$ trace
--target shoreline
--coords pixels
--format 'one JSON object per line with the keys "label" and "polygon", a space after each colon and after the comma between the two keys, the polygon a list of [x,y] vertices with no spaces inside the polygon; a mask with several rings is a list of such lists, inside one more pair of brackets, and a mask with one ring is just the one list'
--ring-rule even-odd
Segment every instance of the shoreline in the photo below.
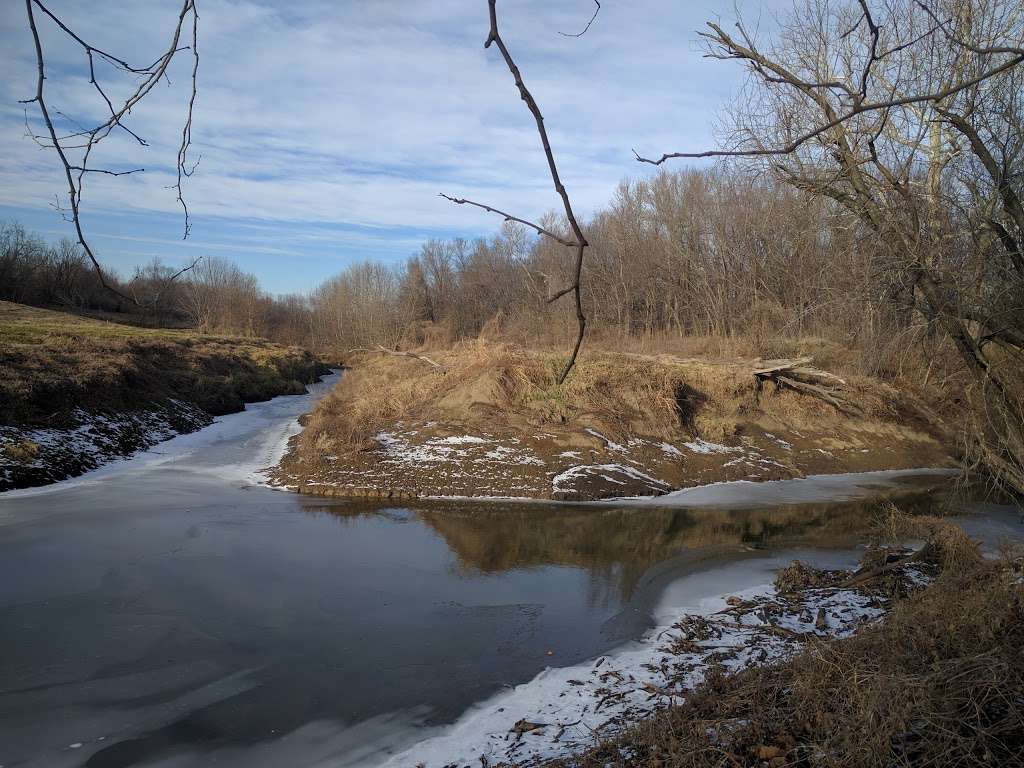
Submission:
{"label": "shoreline", "polygon": [[[269,399],[245,404],[243,410],[215,417],[207,424],[194,431],[178,433],[128,455],[112,457],[93,469],[46,484],[0,491],[0,500],[7,498],[19,498],[56,492],[73,487],[101,482],[108,476],[124,471],[168,463],[189,455],[197,448],[224,438],[225,434],[241,426],[240,419],[260,417],[262,410],[291,398],[312,398],[310,405],[328,393],[340,377],[340,369],[331,369],[330,373],[321,375],[316,382],[306,385],[306,392],[302,394],[282,394]],[[297,416],[282,427],[282,433],[274,437],[272,442],[260,445],[259,460],[240,468],[239,478],[248,480],[249,484],[275,488],[266,481],[268,470],[279,461],[286,450],[290,440],[302,430]]]}
{"label": "shoreline", "polygon": [[[668,584],[653,613],[654,625],[639,638],[579,664],[547,668],[532,679],[474,704],[451,724],[422,730],[423,737],[364,764],[376,768],[395,768],[413,764],[431,768],[452,765],[534,764],[566,757],[595,746],[595,739],[612,737],[646,717],[682,699],[715,667],[731,673],[748,667],[782,661],[798,652],[806,638],[846,638],[861,627],[884,619],[892,605],[860,590],[829,587],[802,590],[797,599],[780,593],[772,583],[776,574],[796,559],[816,567],[852,573],[859,553],[856,549],[831,552],[799,548],[682,577]],[[913,571],[906,577],[919,589],[931,579],[922,571]]]}
{"label": "shoreline", "polygon": [[[272,489],[315,498],[333,498],[358,502],[385,501],[475,503],[502,503],[573,508],[646,507],[650,508],[755,506],[791,503],[810,503],[832,501],[850,501],[875,496],[882,490],[901,490],[900,481],[917,478],[947,478],[959,475],[959,470],[945,467],[919,467],[911,468],[813,474],[803,477],[772,480],[740,480],[720,481],[678,489],[661,495],[616,497],[593,500],[565,500],[519,496],[476,496],[450,495],[371,497],[328,496],[303,493],[295,487],[268,482],[262,484]],[[812,493],[785,493],[791,489],[807,489]],[[835,497],[836,490],[845,488],[849,493]],[[729,497],[730,492],[738,490],[742,492]],[[766,489],[777,493],[764,494]]]}

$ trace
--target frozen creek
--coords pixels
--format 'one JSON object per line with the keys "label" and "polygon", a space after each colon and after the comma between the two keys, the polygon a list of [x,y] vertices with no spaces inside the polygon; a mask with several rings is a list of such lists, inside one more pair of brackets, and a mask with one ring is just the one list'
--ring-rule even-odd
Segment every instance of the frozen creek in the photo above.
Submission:
{"label": "frozen creek", "polygon": [[[762,594],[776,569],[795,557],[833,567],[852,564],[864,511],[878,495],[924,491],[944,482],[941,474],[893,473],[696,489],[658,500],[576,505],[432,500],[404,507],[307,498],[263,487],[260,469],[274,462],[327,381],[309,395],[278,398],[223,418],[203,430],[162,443],[152,451],[62,483],[0,496],[0,766],[252,766],[437,765],[499,752],[512,744],[509,731],[520,718],[563,724],[588,717],[606,670],[639,681],[679,615],[719,610],[724,596]],[[990,510],[975,523],[988,539],[1020,534],[1018,517],[1004,510]],[[557,727],[523,735],[519,756],[550,754]],[[838,603],[826,609],[836,627],[875,609]],[[620,698],[623,707],[644,705],[647,695]],[[561,744],[580,738],[566,728]]]}

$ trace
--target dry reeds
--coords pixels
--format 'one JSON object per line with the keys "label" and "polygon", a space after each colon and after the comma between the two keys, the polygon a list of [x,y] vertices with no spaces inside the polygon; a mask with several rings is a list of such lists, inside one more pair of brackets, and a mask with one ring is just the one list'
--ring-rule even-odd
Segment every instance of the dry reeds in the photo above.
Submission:
{"label": "dry reeds", "polygon": [[895,536],[926,535],[930,555],[942,568],[931,587],[898,601],[887,619],[846,640],[813,641],[800,654],[783,663],[728,675],[712,672],[683,705],[666,710],[588,753],[559,762],[563,766],[644,766],[662,768],[689,768],[719,766],[807,766],[837,768],[880,766],[1011,766],[1024,764],[1024,588],[1010,561],[986,561],[960,529],[938,518],[913,519],[890,515],[883,533]]}

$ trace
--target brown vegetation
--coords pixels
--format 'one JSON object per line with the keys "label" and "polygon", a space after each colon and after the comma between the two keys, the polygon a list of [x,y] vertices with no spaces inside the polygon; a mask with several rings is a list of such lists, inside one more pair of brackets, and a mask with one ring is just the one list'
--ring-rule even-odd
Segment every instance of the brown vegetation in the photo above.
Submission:
{"label": "brown vegetation", "polygon": [[48,483],[81,473],[111,459],[150,447],[157,441],[204,426],[216,415],[241,410],[245,402],[264,400],[276,395],[300,393],[325,370],[308,351],[255,339],[200,335],[188,330],[148,329],[84,318],[0,301],[0,490]]}
{"label": "brown vegetation", "polygon": [[0,301],[0,424],[12,426],[60,426],[74,409],[117,411],[174,398],[189,402],[214,415],[240,410],[244,402],[267,399],[278,394],[302,392],[321,370],[312,355],[304,350],[279,346],[263,340],[199,335],[189,331],[140,329]]}
{"label": "brown vegetation", "polygon": [[[901,518],[889,529],[901,535],[924,536],[929,542],[919,558],[932,562],[941,574],[930,587],[905,597],[902,584],[876,585],[900,597],[886,619],[845,640],[810,639],[805,649],[790,660],[729,675],[713,670],[681,705],[671,706],[588,752],[555,763],[562,767],[618,766],[676,768],[703,766],[822,766],[1021,765],[1024,752],[1024,600],[1019,559],[986,560],[959,529],[941,520]],[[809,581],[830,581],[830,574],[818,574]],[[887,550],[872,550],[872,558],[885,557]]]}
{"label": "brown vegetation", "polygon": [[503,495],[574,499],[658,494],[670,489],[729,479],[777,479],[813,473],[944,465],[948,461],[942,422],[916,398],[863,376],[849,376],[842,381],[844,401],[857,404],[855,413],[800,390],[764,382],[754,375],[764,364],[754,359],[684,359],[674,356],[589,351],[562,385],[554,383],[564,360],[560,353],[525,350],[512,345],[479,341],[430,353],[436,366],[415,358],[368,352],[353,355],[341,384],[318,404],[279,470],[278,482],[314,493],[345,495]]}

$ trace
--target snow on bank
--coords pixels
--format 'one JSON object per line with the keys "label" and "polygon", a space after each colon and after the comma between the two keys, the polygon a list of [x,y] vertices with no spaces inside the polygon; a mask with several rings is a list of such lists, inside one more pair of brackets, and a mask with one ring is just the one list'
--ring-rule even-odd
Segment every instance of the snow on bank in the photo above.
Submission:
{"label": "snow on bank", "polygon": [[551,482],[553,492],[560,493],[569,491],[566,484],[579,479],[596,477],[616,485],[626,485],[626,480],[621,478],[637,481],[653,490],[664,491],[670,488],[668,484],[637,469],[623,464],[588,464],[573,466],[553,477]]}
{"label": "snow on bank", "polygon": [[[735,565],[682,580],[669,589],[655,615],[657,623],[644,637],[595,660],[565,668],[549,668],[530,681],[495,696],[466,712],[457,722],[382,762],[387,768],[416,765],[432,768],[453,765],[491,765],[505,761],[528,764],[583,750],[658,709],[677,703],[715,664],[731,671],[784,658],[800,649],[805,636],[845,637],[886,613],[881,600],[855,590],[831,588],[806,590],[798,599],[780,597],[767,581],[751,587],[751,566],[762,579],[771,575],[764,565],[780,566],[785,561],[781,557],[772,561]],[[920,584],[928,579],[921,573],[914,573],[913,581]],[[720,589],[743,586],[723,595]]]}
{"label": "snow on bank", "polygon": [[290,438],[302,430],[297,418],[305,413],[336,384],[341,374],[335,371],[307,387],[306,394],[278,396],[267,401],[245,405],[244,411],[216,418],[209,425],[190,433],[174,435],[130,456],[106,460],[97,468],[74,477],[47,485],[3,492],[0,498],[11,498],[51,493],[101,482],[115,475],[120,476],[170,465],[200,474],[214,475],[223,481],[248,485],[267,483],[264,470],[281,460]]}
{"label": "snow on bank", "polygon": [[[511,464],[544,466],[544,462],[526,449],[519,447],[519,440],[514,438],[510,441],[513,445],[501,445],[499,440],[489,436],[464,435],[443,437],[433,437],[420,444],[415,444],[409,439],[418,434],[418,430],[410,430],[403,432],[380,432],[374,437],[383,450],[382,462],[390,465],[414,467],[424,463],[457,462],[461,465],[465,464],[484,465],[494,464],[507,465]],[[472,450],[486,445],[486,450]]]}
{"label": "snow on bank", "polygon": [[192,432],[210,423],[212,418],[196,406],[173,399],[147,409],[128,412],[96,413],[77,408],[72,411],[67,420],[76,426],[27,429],[0,425],[0,489],[30,483],[38,484],[60,480],[94,469],[115,460],[149,448],[178,434]]}

